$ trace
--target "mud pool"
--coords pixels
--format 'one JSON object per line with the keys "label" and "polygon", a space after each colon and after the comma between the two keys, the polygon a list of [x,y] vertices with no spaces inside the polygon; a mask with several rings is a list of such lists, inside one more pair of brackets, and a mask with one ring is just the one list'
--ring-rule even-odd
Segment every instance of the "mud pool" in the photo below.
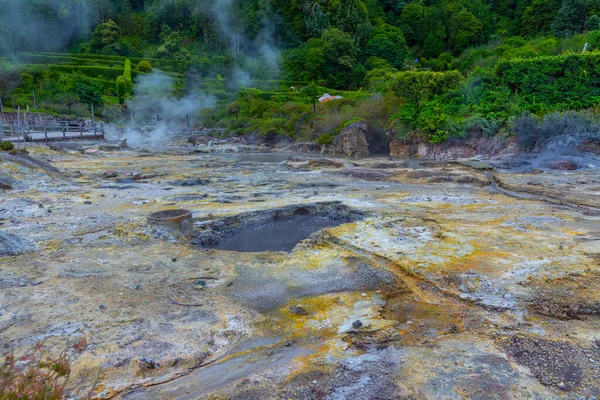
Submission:
{"label": "mud pool", "polygon": [[311,234],[320,230],[337,226],[345,221],[337,221],[324,217],[305,215],[298,215],[286,220],[277,221],[273,221],[264,225],[250,228],[236,234],[230,238],[220,241],[214,248],[222,250],[227,250],[245,252],[284,251],[290,251],[301,241],[308,238]]}
{"label": "mud pool", "polygon": [[[349,160],[286,154],[224,156],[219,154],[196,154],[185,148],[172,148],[165,152],[52,150],[42,145],[29,147],[31,157],[43,163],[0,156],[0,350],[22,352],[43,340],[48,351],[59,352],[85,337],[89,345],[81,355],[69,350],[74,376],[71,386],[85,386],[98,377],[97,398],[151,399],[474,399],[579,399],[600,398],[600,170],[590,168],[567,171],[495,169],[493,160],[399,160],[386,157]],[[157,211],[187,209],[192,215],[194,235],[190,243],[173,243],[154,236],[146,218]]]}

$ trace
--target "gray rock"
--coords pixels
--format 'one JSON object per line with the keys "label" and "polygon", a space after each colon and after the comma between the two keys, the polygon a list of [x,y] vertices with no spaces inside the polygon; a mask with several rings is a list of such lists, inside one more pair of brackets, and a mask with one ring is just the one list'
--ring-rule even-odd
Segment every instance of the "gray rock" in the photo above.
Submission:
{"label": "gray rock", "polygon": [[301,315],[306,315],[308,314],[306,310],[302,307],[298,306],[291,306],[290,308],[289,306],[289,310],[292,314]]}
{"label": "gray rock", "polygon": [[13,187],[14,180],[8,177],[2,176],[0,176],[0,189],[3,190],[11,190]]}
{"label": "gray rock", "polygon": [[354,157],[365,157],[369,155],[369,144],[366,138],[368,127],[366,123],[361,122],[357,123],[354,123],[345,128],[335,139],[333,144],[329,145],[323,146],[322,153],[335,156]]}
{"label": "gray rock", "polygon": [[0,256],[11,256],[19,254],[37,250],[37,247],[31,242],[27,240],[16,235],[5,232],[0,230]]}

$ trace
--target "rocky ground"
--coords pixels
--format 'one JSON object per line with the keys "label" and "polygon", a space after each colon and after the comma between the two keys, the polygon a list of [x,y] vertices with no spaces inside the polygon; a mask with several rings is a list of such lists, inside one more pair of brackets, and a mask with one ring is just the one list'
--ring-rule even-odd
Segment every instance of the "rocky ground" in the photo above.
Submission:
{"label": "rocky ground", "polygon": [[[599,169],[504,171],[482,161],[445,162],[376,158],[358,160],[306,157],[235,155],[199,154],[184,148],[157,153],[106,147],[75,151],[66,146],[50,148],[40,145],[29,148],[31,158],[0,156],[0,350],[20,353],[42,340],[50,351],[58,352],[85,337],[89,345],[82,355],[70,350],[74,371],[73,387],[96,381],[98,398],[150,399],[280,399],[503,399],[600,398],[600,173]],[[316,232],[289,252],[236,252],[210,248],[213,242],[252,226],[263,217],[316,213],[349,219],[340,225]],[[145,219],[153,212],[181,207],[193,212],[197,245],[156,240]]]}

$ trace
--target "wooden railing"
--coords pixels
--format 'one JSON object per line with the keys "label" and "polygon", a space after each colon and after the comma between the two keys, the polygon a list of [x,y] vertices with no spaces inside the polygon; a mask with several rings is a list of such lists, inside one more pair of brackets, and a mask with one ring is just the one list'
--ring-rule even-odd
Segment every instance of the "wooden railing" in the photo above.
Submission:
{"label": "wooden railing", "polygon": [[81,120],[69,121],[60,121],[51,120],[36,124],[27,122],[13,122],[8,124],[0,121],[0,140],[5,139],[18,139],[23,138],[24,141],[43,140],[59,140],[76,139],[78,135],[73,135],[73,133],[79,133],[80,138],[89,137],[90,133],[95,137],[104,135],[104,125],[93,122],[89,123],[85,123]]}

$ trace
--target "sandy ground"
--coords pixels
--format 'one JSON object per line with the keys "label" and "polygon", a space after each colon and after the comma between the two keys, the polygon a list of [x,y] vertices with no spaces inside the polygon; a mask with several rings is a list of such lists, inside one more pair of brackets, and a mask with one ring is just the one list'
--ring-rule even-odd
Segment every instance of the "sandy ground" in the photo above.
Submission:
{"label": "sandy ground", "polygon": [[[349,399],[503,399],[600,398],[600,171],[588,170],[534,174],[499,172],[480,162],[420,163],[377,158],[356,161],[295,159],[280,164],[281,159],[189,154],[184,151],[164,154],[134,152],[58,152],[36,144],[29,154],[58,168],[59,174],[22,162],[0,158],[0,176],[11,181],[12,190],[0,191],[0,230],[28,240],[38,249],[15,256],[0,256],[0,350],[24,352],[39,340],[56,353],[85,336],[89,344],[84,354],[70,353],[77,387],[98,377],[98,398],[157,399]],[[210,249],[155,239],[146,222],[147,215],[160,210],[184,208],[192,211],[196,229],[219,218],[238,216],[241,222],[251,212],[334,202],[340,203],[359,216],[352,222],[317,232],[290,252],[243,253]]]}

